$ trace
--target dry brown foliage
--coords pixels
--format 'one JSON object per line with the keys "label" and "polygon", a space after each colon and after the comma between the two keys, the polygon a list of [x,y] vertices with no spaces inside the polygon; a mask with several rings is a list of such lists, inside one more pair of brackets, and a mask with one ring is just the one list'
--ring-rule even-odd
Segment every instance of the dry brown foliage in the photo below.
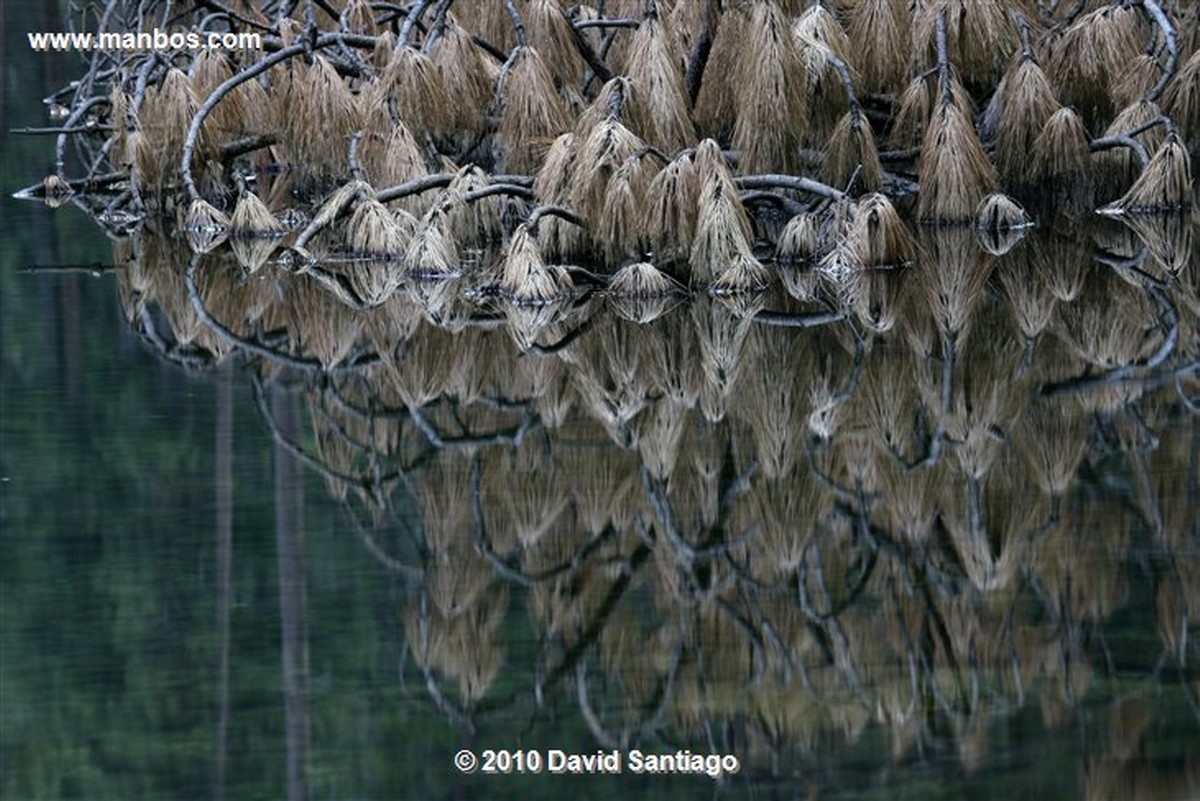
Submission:
{"label": "dry brown foliage", "polygon": [[979,202],[996,184],[997,174],[981,145],[969,118],[955,104],[942,104],[934,113],[934,117],[926,133],[919,163],[919,171],[922,183],[918,213],[923,221],[958,222],[972,219]]}

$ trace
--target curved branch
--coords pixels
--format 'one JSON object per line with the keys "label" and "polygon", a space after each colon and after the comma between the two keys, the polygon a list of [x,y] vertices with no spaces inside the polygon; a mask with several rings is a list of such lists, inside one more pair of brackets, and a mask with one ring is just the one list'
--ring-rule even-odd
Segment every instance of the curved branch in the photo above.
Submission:
{"label": "curved branch", "polygon": [[418,195],[430,190],[444,188],[450,185],[454,178],[454,173],[442,173],[414,179],[398,185],[381,190],[374,196],[381,204],[413,195]]}
{"label": "curved branch", "polygon": [[1140,169],[1144,171],[1149,163],[1151,157],[1144,145],[1130,135],[1121,134],[1102,137],[1091,141],[1090,146],[1091,151],[1095,152],[1122,147],[1130,148],[1139,162]]}
{"label": "curved branch", "polygon": [[863,112],[853,85],[849,69],[846,63],[831,52],[825,52],[825,60],[832,65],[837,73],[847,95],[851,113],[858,116]]}
{"label": "curved branch", "polygon": [[527,228],[531,234],[536,234],[538,225],[542,217],[549,216],[557,217],[577,226],[584,227],[583,219],[570,210],[560,206],[552,205],[541,205],[532,211],[526,222]]}
{"label": "curved branch", "polygon": [[1157,81],[1143,99],[1147,102],[1155,102],[1160,98],[1176,71],[1179,56],[1178,43],[1174,28],[1169,17],[1156,0],[1139,0],[1139,3],[1151,19],[1161,31],[1167,52],[1167,60],[1162,69],[1162,73]]}
{"label": "curved branch", "polygon": [[109,105],[109,97],[97,96],[77,105],[58,132],[55,150],[55,173],[61,179],[66,180],[65,173],[65,158],[66,138],[68,134],[79,122],[88,111],[99,105]]}
{"label": "curved branch", "polygon": [[320,371],[324,368],[319,361],[297,357],[278,351],[237,335],[211,315],[200,296],[195,280],[195,273],[198,266],[200,254],[195,254],[187,266],[185,273],[186,290],[193,309],[205,324],[220,337],[235,346],[293,368],[308,372]]}
{"label": "curved branch", "polygon": [[467,204],[496,195],[504,195],[518,197],[527,200],[533,200],[537,197],[531,188],[517,184],[501,183],[494,183],[468,192],[458,197],[451,197],[444,200],[438,208],[442,213],[449,212],[456,203]]}
{"label": "curved branch", "polygon": [[814,179],[801,176],[796,176],[777,174],[765,174],[761,175],[734,177],[734,181],[737,188],[745,190],[756,189],[786,189],[799,191],[820,196],[833,200],[841,200],[846,196],[844,192]]}
{"label": "curved branch", "polygon": [[[185,138],[180,164],[180,171],[183,182],[190,199],[194,201],[200,198],[192,176],[191,163],[202,125],[207,117],[224,97],[235,88],[265,72],[276,65],[303,54],[309,49],[310,42],[292,44],[280,50],[232,76],[219,85],[208,97],[193,116]],[[340,40],[335,36],[321,36],[310,46],[313,50],[335,44]]]}
{"label": "curved branch", "polygon": [[587,659],[582,659],[578,662],[576,672],[577,698],[578,704],[585,721],[596,740],[605,748],[615,749],[625,746],[624,737],[619,741],[610,734],[604,727],[595,711],[590,703],[587,687],[586,669]]}

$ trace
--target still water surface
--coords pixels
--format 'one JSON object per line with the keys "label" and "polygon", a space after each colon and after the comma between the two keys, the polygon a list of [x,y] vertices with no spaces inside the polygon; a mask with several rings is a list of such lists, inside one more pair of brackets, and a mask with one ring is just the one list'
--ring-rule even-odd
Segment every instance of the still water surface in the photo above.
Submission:
{"label": "still water surface", "polygon": [[[1000,257],[986,252],[970,231],[925,232],[923,264],[832,291],[804,271],[785,272],[785,287],[762,301],[622,305],[600,297],[532,311],[473,301],[456,285],[414,284],[368,316],[348,311],[312,281],[270,263],[250,275],[228,244],[203,257],[154,228],[111,240],[75,209],[51,210],[3,200],[0,487],[0,742],[4,798],[604,798],[608,797],[1182,799],[1200,795],[1198,448],[1197,264],[1190,224],[1038,232]],[[452,761],[459,749],[622,753],[621,776],[462,775]],[[734,755],[740,771],[722,777],[634,775],[631,750]],[[827,316],[830,306],[849,318],[809,328],[783,326]],[[101,273],[28,268],[98,263]]]}

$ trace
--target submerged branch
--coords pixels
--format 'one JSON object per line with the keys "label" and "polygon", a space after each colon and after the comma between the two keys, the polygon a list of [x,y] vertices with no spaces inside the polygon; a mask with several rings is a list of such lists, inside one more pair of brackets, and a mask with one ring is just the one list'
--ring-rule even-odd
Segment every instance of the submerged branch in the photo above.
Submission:
{"label": "submerged branch", "polygon": [[446,436],[436,429],[424,416],[419,408],[414,404],[408,407],[410,418],[432,446],[439,449],[458,448],[473,449],[486,446],[519,445],[524,435],[535,422],[531,413],[527,412],[516,427],[483,434],[467,433],[455,436]]}
{"label": "submerged branch", "polygon": [[201,254],[195,254],[185,270],[185,283],[189,300],[195,312],[208,327],[221,338],[233,345],[246,351],[280,363],[285,366],[305,371],[320,371],[324,366],[317,360],[298,357],[281,352],[240,336],[236,334],[212,316],[201,298],[196,285],[195,276]]}
{"label": "submerged branch", "polygon": [[579,635],[575,645],[566,653],[558,664],[554,666],[540,682],[536,690],[538,697],[542,697],[545,689],[551,687],[571,671],[586,652],[598,639],[614,609],[631,585],[633,577],[651,554],[650,547],[640,542],[628,559],[620,574],[610,586],[592,619]]}
{"label": "submerged branch", "polygon": [[97,261],[88,263],[30,265],[19,268],[18,272],[24,274],[70,273],[86,273],[95,277],[116,271],[118,267],[114,264]]}
{"label": "submerged branch", "polygon": [[[277,424],[267,402],[264,386],[261,379],[255,375],[251,379],[256,408],[264,424],[270,432],[274,441],[295,458],[328,481],[339,482],[354,487],[371,490],[370,484],[359,477],[342,473],[329,467],[319,458],[310,454],[304,446],[290,438]],[[381,482],[396,479],[399,474],[390,474],[380,477]]]}
{"label": "submerged branch", "polygon": [[553,343],[545,345],[535,342],[530,346],[529,351],[540,356],[549,356],[560,352],[568,347],[589,331],[595,325],[595,317],[588,319]]}
{"label": "submerged branch", "polygon": [[[1160,287],[1147,283],[1144,289],[1163,311],[1164,338],[1156,350],[1144,360],[1120,366],[1096,375],[1088,375],[1043,385],[1037,393],[1044,397],[1073,394],[1129,381],[1150,380],[1155,378],[1154,372],[1174,353],[1178,345],[1180,333],[1180,313],[1168,296]],[[1173,376],[1184,375],[1190,369],[1185,366],[1179,370],[1170,371]]]}

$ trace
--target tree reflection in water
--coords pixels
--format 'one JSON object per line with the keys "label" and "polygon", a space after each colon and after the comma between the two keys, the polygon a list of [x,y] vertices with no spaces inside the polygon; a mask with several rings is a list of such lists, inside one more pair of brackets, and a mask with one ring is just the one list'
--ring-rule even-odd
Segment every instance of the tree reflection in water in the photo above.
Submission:
{"label": "tree reflection in water", "polygon": [[[1196,271],[1190,224],[1142,216],[1129,227],[1099,227],[1083,238],[1041,230],[1002,248],[965,228],[921,230],[919,264],[903,271],[860,272],[836,281],[801,267],[782,267],[787,294],[713,299],[703,295],[645,301],[590,292],[549,306],[516,306],[480,291],[470,278],[404,283],[390,299],[365,312],[343,303],[336,282],[355,280],[354,265],[335,265],[319,280],[260,254],[253,272],[235,247],[194,254],[150,227],[116,245],[121,300],[129,321],[162,356],[193,369],[237,359],[252,377],[260,413],[280,447],[323,476],[372,555],[410,587],[403,618],[409,649],[431,701],[459,728],[568,697],[603,748],[665,742],[740,754],[750,771],[780,770],[794,754],[819,754],[877,727],[895,761],[952,744],[968,772],[986,764],[991,724],[1035,707],[1048,728],[1063,724],[1088,695],[1111,698],[1113,741],[1086,769],[1089,797],[1152,797],[1196,789],[1195,762],[1166,777],[1142,776],[1139,744],[1151,723],[1149,694],[1172,693],[1200,720],[1195,614],[1200,606],[1197,458],[1200,440]],[[301,385],[311,433],[279,417],[268,388],[286,379]],[[537,649],[510,647],[518,617]]]}
{"label": "tree reflection in water", "polygon": [[[1091,798],[1196,794],[1198,766],[1178,756],[1198,741],[1197,608],[1198,316],[1191,160],[1200,142],[1197,9],[1177,0],[1109,2],[599,2],[596,9],[548,0],[469,2],[105,2],[80,7],[71,27],[128,32],[154,27],[266,34],[255,48],[89,51],[86,74],[47,98],[63,119],[55,135],[53,173],[18,195],[80,206],[114,234],[120,296],[130,324],[161,357],[196,372],[236,363],[250,376],[260,416],[275,438],[275,509],[290,796],[321,792],[310,774],[307,577],[301,465],[322,475],[365,548],[403,588],[401,626],[429,702],[462,733],[573,708],[572,719],[601,746],[678,745],[739,754],[750,777],[777,773],[837,787],[827,754],[886,769],[953,750],[966,772],[983,771],[1007,726],[1023,740],[1027,716],[1058,728],[1091,704],[1112,708],[1113,737],[1039,762],[1083,761]],[[231,400],[222,394],[217,450],[217,795],[230,772],[232,563]],[[1030,233],[1020,201],[1042,222],[1099,212],[1121,221]],[[79,331],[66,328],[67,365],[79,366]],[[913,233],[902,217],[935,225]]]}

